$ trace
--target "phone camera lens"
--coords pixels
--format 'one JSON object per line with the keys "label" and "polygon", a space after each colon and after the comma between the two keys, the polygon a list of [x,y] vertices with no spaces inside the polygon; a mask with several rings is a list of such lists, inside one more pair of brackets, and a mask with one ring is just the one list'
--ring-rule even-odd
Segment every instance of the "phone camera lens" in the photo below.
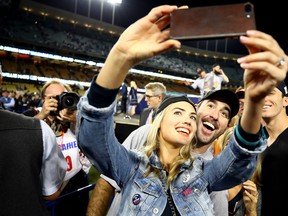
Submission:
{"label": "phone camera lens", "polygon": [[247,18],[250,18],[251,16],[252,8],[251,4],[247,3],[246,5],[245,3],[245,14]]}

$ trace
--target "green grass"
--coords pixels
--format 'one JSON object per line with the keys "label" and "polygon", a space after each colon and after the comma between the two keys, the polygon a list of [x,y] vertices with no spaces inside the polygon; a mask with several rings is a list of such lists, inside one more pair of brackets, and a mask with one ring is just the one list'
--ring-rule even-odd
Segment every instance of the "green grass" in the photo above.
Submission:
{"label": "green grass", "polygon": [[92,184],[96,182],[99,178],[100,177],[100,173],[95,169],[96,168],[92,166],[90,169],[88,176],[89,176],[89,183]]}
{"label": "green grass", "polygon": [[[89,176],[89,184],[93,184],[96,183],[100,176],[100,173],[95,169],[96,168],[92,166],[90,169],[88,176]],[[93,191],[94,190],[90,190],[89,192],[89,196],[91,196],[91,195]]]}

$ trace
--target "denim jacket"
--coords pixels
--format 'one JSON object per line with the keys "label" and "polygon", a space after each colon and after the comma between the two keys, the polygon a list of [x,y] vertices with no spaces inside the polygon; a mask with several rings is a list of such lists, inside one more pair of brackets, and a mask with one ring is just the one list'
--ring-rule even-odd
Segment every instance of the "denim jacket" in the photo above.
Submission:
{"label": "denim jacket", "polygon": [[[122,197],[118,215],[162,215],[167,203],[166,173],[161,164],[159,158],[155,152],[148,158],[143,152],[128,150],[120,144],[115,136],[114,129],[113,113],[116,101],[109,106],[104,108],[97,108],[88,104],[87,91],[78,104],[77,125],[77,130],[76,132],[79,145],[82,150],[96,168],[99,171],[110,178],[114,179],[121,189]],[[210,216],[214,215],[213,208],[213,204],[209,196],[209,192],[228,189],[245,181],[250,178],[256,165],[257,155],[263,151],[267,145],[265,140],[261,138],[261,144],[253,150],[248,150],[240,146],[236,141],[233,133],[225,150],[211,160],[206,160],[200,157],[186,161],[182,166],[179,174],[170,186],[170,191],[174,202],[177,209],[181,215],[198,216]],[[160,171],[160,178],[151,173],[147,176],[145,176],[151,165]]]}

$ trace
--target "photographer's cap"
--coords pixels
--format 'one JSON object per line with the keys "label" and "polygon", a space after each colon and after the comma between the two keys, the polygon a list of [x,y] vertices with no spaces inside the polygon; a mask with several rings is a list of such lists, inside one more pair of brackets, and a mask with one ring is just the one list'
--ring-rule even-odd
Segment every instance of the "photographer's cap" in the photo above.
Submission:
{"label": "photographer's cap", "polygon": [[215,100],[226,103],[230,108],[230,119],[236,115],[238,113],[239,109],[239,101],[237,96],[233,91],[226,89],[222,89],[220,90],[216,90],[210,91],[198,102],[201,102],[205,100]]}

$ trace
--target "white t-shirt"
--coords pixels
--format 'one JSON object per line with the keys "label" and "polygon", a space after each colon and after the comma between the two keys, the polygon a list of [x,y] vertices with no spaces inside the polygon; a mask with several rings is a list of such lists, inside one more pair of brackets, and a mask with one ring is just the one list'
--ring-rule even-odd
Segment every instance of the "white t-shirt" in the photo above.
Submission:
{"label": "white t-shirt", "polygon": [[81,160],[80,155],[80,150],[78,146],[75,134],[69,129],[68,128],[67,132],[56,138],[58,145],[62,151],[63,154],[66,160],[68,166],[67,167],[66,174],[64,180],[65,181],[70,179],[78,173],[82,168]]}
{"label": "white t-shirt", "polygon": [[198,77],[191,86],[193,88],[195,88],[193,89],[199,88],[201,97],[203,97],[205,92],[204,91],[204,84],[205,78],[199,77]]}
{"label": "white t-shirt", "polygon": [[203,87],[205,92],[207,92],[211,90],[220,90],[222,86],[222,83],[224,79],[222,75],[217,75],[213,72],[211,72],[207,74],[205,78],[204,87]]}

